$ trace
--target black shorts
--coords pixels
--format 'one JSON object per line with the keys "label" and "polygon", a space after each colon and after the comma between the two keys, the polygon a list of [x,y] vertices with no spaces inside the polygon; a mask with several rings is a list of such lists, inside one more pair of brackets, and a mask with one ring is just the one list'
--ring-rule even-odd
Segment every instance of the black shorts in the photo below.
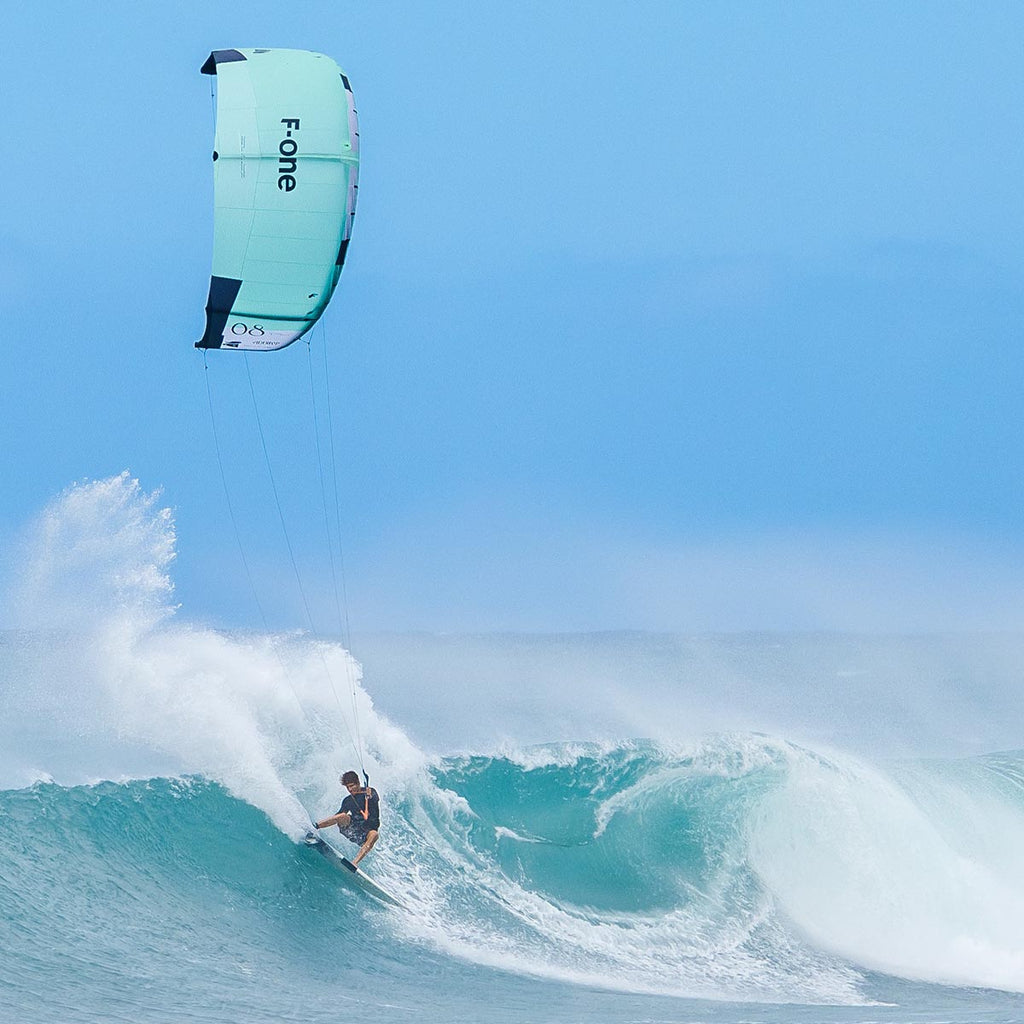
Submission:
{"label": "black shorts", "polygon": [[339,826],[339,830],[344,837],[354,844],[361,846],[366,842],[370,829],[358,828],[353,825],[346,827]]}

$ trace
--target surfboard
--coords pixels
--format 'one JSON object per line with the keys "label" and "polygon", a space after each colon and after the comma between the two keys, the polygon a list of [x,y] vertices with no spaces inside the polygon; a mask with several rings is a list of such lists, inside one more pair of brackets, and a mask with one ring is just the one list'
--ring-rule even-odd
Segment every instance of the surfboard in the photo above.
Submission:
{"label": "surfboard", "polygon": [[331,863],[342,871],[350,884],[387,905],[404,908],[404,904],[396,897],[343,856],[329,844],[313,833],[306,833],[305,842],[308,846],[313,847]]}

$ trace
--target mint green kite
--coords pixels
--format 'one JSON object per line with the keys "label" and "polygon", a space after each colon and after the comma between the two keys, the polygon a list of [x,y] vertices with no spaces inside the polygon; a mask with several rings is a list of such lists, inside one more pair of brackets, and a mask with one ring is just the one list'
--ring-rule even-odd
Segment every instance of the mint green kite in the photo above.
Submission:
{"label": "mint green kite", "polygon": [[349,80],[331,58],[307,51],[278,49],[214,50],[201,72],[218,77],[214,170],[215,220],[213,262],[205,334],[195,347],[270,351],[287,346],[307,332],[321,316],[334,291],[343,266],[355,212],[359,156],[356,112]]}

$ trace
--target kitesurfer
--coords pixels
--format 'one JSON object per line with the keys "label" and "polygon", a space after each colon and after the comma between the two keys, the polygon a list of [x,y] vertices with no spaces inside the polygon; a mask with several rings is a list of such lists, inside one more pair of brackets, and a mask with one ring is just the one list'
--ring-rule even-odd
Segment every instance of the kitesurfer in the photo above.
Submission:
{"label": "kitesurfer", "polygon": [[340,778],[341,783],[345,786],[349,794],[343,801],[337,813],[314,823],[317,830],[337,825],[342,835],[351,842],[360,845],[360,850],[351,862],[354,867],[369,853],[378,839],[379,827],[379,798],[377,792],[369,786],[361,787],[358,774],[354,771],[347,771]]}

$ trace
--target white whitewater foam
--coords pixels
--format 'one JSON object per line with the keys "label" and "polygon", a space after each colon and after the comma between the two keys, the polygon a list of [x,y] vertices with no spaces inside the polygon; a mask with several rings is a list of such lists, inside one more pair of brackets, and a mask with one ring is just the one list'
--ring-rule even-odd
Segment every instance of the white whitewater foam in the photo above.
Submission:
{"label": "white whitewater foam", "polygon": [[785,784],[766,796],[751,827],[750,862],[786,912],[814,944],[870,968],[905,977],[949,984],[983,985],[1024,992],[1024,885],[1019,870],[1019,851],[1024,843],[1024,813],[990,791],[970,792],[962,778],[945,785],[936,782],[937,765],[901,780],[841,753],[825,759],[793,751]]}
{"label": "white whitewater foam", "polygon": [[165,771],[168,757],[176,772],[202,774],[266,812],[279,827],[296,838],[305,832],[311,816],[321,816],[338,805],[338,772],[356,766],[356,721],[366,753],[366,766],[379,784],[396,783],[422,766],[422,755],[376,711],[360,683],[360,667],[340,646],[297,636],[237,636],[177,622],[169,569],[176,552],[172,511],[158,506],[159,492],[147,493],[126,472],[108,479],[81,483],[67,489],[39,516],[23,570],[20,606],[22,625],[35,629],[61,628],[60,641],[40,653],[34,677],[23,685],[61,691],[49,701],[80,713],[94,744],[105,738],[152,751],[159,771]]}

